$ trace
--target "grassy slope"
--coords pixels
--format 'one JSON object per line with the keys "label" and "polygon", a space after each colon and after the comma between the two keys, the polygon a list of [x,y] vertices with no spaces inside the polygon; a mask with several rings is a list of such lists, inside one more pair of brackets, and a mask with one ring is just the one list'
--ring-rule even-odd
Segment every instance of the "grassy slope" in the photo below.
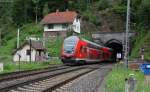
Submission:
{"label": "grassy slope", "polygon": [[[50,62],[21,62],[20,66],[20,70],[28,70],[40,68],[47,67],[50,65],[62,64],[62,61],[61,63],[59,59],[54,59],[56,60],[52,59],[54,60],[50,60]],[[17,71],[19,68],[19,64],[17,63],[10,62],[6,62],[4,65],[4,70],[5,71],[1,72],[0,73],[5,73]]]}
{"label": "grassy slope", "polygon": [[[5,35],[5,39],[8,39],[6,40],[4,45],[0,47],[1,51],[0,52],[0,58],[1,62],[7,62],[12,61],[12,53],[15,48],[16,50],[17,35],[17,29],[14,28],[10,33]],[[30,24],[27,24],[21,27],[20,30],[20,44],[22,44],[25,40],[26,37],[33,35],[40,37],[42,36],[42,26],[38,24],[37,25],[33,23],[28,23]]]}
{"label": "grassy slope", "polygon": [[137,85],[136,88],[137,88],[136,92],[149,92],[150,88],[150,86],[149,86],[145,83],[144,82],[144,76],[142,72],[138,71],[133,71],[129,69],[124,68],[121,66],[117,66],[119,67],[114,67],[112,71],[107,77],[105,89],[106,89],[105,92],[125,92],[125,78],[129,78],[129,74],[134,74],[134,76],[137,81],[136,80]]}
{"label": "grassy slope", "polygon": [[[19,66],[18,67],[18,63],[11,62],[12,60],[12,53],[15,48],[16,50],[17,31],[16,33],[17,29],[12,29],[14,30],[10,33],[12,34],[11,38],[7,39],[6,43],[5,44],[5,45],[0,47],[1,51],[0,52],[0,62],[3,62],[4,64],[4,69],[3,73],[11,72],[13,71],[17,71]],[[42,37],[43,31],[43,27],[41,25],[32,23],[30,23],[25,25],[20,28],[20,44],[21,44],[25,41],[26,37],[32,36],[41,37]],[[51,65],[56,64],[63,64],[59,61],[61,60],[50,60],[50,62],[40,62],[36,63],[32,62],[33,63],[26,63],[28,62],[21,64],[21,70],[33,69],[38,68],[47,67],[50,63]],[[50,46],[48,49],[48,51],[52,52],[52,55],[56,56],[59,52],[60,45],[61,41],[57,40],[56,41],[52,41],[52,43],[47,42],[47,47]],[[7,37],[11,34],[7,34],[5,38],[9,38]],[[55,50],[54,48],[55,46]]]}
{"label": "grassy slope", "polygon": [[[33,36],[34,35],[38,37],[41,37],[42,35],[42,26],[40,25],[38,25],[30,23],[28,24],[27,24],[21,27],[20,30],[20,44],[22,44],[25,40],[25,38],[32,35]],[[0,54],[1,56],[6,55],[11,55],[11,54],[14,48],[15,49],[16,48],[17,36],[17,29],[13,29],[10,34],[5,35],[6,37],[5,38],[6,40],[7,36],[12,34],[13,35],[9,40],[8,38],[4,46],[1,47],[2,50],[1,50]]]}
{"label": "grassy slope", "polygon": [[139,57],[140,55],[139,56],[140,52],[140,48],[143,47],[144,47],[145,51],[144,56],[145,54],[145,59],[150,60],[150,31],[149,31],[146,33],[141,31],[140,33],[139,31],[139,33],[136,37],[133,50],[132,51],[131,57],[134,58],[135,57]]}

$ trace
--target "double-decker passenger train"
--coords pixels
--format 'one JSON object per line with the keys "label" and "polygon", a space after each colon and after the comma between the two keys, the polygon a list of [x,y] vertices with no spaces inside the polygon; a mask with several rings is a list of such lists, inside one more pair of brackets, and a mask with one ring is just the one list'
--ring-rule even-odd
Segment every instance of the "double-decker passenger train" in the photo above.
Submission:
{"label": "double-decker passenger train", "polygon": [[103,46],[97,44],[87,40],[79,38],[78,36],[71,36],[64,39],[64,41],[62,46],[61,55],[61,59],[63,63],[68,64],[83,64],[91,62],[91,63],[105,61],[114,61],[115,59],[115,57],[114,50],[110,48]]}

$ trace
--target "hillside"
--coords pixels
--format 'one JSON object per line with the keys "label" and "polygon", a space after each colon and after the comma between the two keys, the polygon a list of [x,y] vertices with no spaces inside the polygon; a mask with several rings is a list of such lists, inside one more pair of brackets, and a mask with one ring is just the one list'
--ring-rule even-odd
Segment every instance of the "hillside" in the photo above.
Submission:
{"label": "hillside", "polygon": [[[5,41],[3,41],[3,44],[0,48],[1,49],[0,54],[0,60],[7,61],[12,61],[12,55],[13,51],[17,48],[17,29],[15,28],[14,27],[13,31],[12,31],[6,35],[5,36]],[[21,44],[26,40],[26,36],[27,37],[33,36],[42,37],[42,29],[43,29],[41,25],[32,23],[27,23],[29,24],[26,24],[21,27],[20,28],[20,44]]]}
{"label": "hillside", "polygon": [[140,48],[142,48],[143,47],[145,51],[144,52],[145,58],[146,60],[150,60],[150,30],[147,32],[142,32],[142,31],[136,36],[135,40],[134,45],[131,56],[133,58],[139,58],[140,56]]}

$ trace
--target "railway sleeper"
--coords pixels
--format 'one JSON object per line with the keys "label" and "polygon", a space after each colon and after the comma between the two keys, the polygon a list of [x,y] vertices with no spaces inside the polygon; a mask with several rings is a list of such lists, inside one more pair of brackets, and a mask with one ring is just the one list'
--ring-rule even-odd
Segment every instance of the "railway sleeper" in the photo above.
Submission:
{"label": "railway sleeper", "polygon": [[[93,71],[93,69],[80,69],[82,70],[73,71],[73,72],[60,75],[56,76],[57,77],[47,79],[43,81],[40,81],[40,83],[37,82],[31,85],[31,84],[21,87],[19,87],[19,90],[17,87],[16,91],[21,91],[19,92],[31,90],[28,92],[34,92],[32,91],[37,92],[45,92],[50,91],[56,88],[57,87],[59,87],[61,83],[63,86],[63,83],[69,82],[67,80],[73,79],[82,75],[83,74],[85,74],[89,72]],[[68,75],[67,77],[65,76]],[[47,81],[48,80],[50,81]]]}

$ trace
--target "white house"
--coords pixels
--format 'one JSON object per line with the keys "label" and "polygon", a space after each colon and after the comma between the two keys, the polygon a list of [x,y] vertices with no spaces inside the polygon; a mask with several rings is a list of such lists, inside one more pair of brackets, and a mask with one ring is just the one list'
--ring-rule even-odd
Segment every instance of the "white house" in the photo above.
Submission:
{"label": "white house", "polygon": [[45,61],[47,58],[47,54],[48,56],[46,48],[45,49],[41,41],[31,40],[32,41],[27,40],[29,41],[24,42],[21,46],[14,51],[13,56],[13,61],[19,61],[20,58],[20,61],[31,61],[29,60],[34,61]]}
{"label": "white house", "polygon": [[60,12],[57,10],[58,11],[49,14],[44,17],[41,22],[44,26],[44,34],[46,38],[51,37],[61,36],[62,37],[66,37],[66,35],[67,31],[68,31],[75,28],[78,24],[78,26],[80,25],[80,21],[78,15],[79,14],[74,11],[70,11]]}

